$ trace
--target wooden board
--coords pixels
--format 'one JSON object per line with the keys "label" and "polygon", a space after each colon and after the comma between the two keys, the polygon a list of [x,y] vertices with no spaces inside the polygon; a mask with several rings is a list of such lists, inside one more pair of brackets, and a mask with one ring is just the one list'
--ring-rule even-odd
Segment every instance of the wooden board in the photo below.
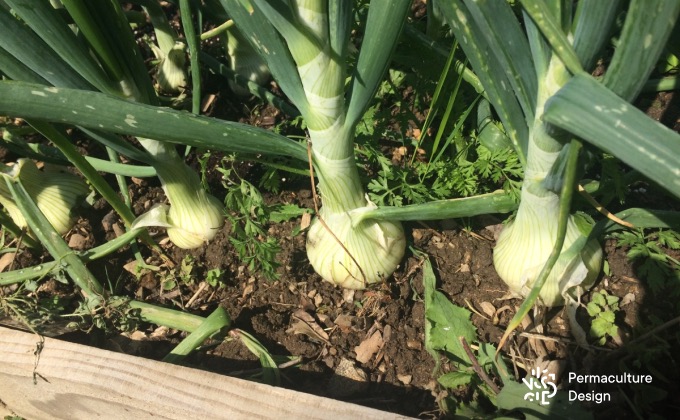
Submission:
{"label": "wooden board", "polygon": [[33,334],[0,327],[0,413],[11,412],[28,419],[177,419],[238,419],[242,418],[349,419],[383,419],[405,418],[393,414],[338,401],[212,373],[48,338],[37,359],[36,351],[40,338]]}

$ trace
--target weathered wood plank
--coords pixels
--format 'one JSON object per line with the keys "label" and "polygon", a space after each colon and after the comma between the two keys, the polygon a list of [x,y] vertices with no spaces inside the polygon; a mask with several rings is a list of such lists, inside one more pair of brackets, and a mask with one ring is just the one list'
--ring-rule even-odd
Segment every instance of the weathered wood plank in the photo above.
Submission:
{"label": "weathered wood plank", "polygon": [[[35,354],[39,340],[36,335],[0,327],[0,406],[28,419],[85,419],[100,418],[123,419],[209,419],[268,418],[325,419],[332,418],[370,419],[401,418],[397,415],[347,403],[198,370],[47,338],[37,361]],[[34,381],[34,367],[37,374]]]}

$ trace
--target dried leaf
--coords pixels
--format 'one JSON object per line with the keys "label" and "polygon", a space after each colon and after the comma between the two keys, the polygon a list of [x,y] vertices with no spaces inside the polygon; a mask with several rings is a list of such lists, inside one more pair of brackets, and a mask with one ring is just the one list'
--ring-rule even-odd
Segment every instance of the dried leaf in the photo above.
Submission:
{"label": "dried leaf", "polygon": [[371,359],[380,349],[384,344],[381,332],[376,330],[371,336],[361,342],[360,345],[355,347],[355,351],[357,355],[356,358],[357,361],[363,364],[368,363]]}
{"label": "dried leaf", "polygon": [[17,254],[13,252],[9,252],[4,254],[0,257],[0,272],[3,272],[7,267],[11,266],[12,262],[13,262],[16,255]]}
{"label": "dried leaf", "polygon": [[[620,306],[622,307],[631,303],[633,303],[636,301],[636,297],[634,293],[627,293],[623,298],[621,301]],[[1,268],[0,271],[2,271]]]}
{"label": "dried leaf", "polygon": [[332,322],[340,328],[340,330],[346,333],[350,331],[351,331],[353,317],[347,314],[341,314]]}
{"label": "dried leaf", "polygon": [[291,326],[285,333],[302,334],[306,335],[315,340],[330,344],[328,334],[319,326],[314,318],[308,313],[301,309],[299,309],[291,315]]}
{"label": "dried leaf", "polygon": [[305,230],[306,228],[310,226],[311,222],[311,214],[309,213],[303,213],[301,217],[301,221],[300,228],[301,230]]}

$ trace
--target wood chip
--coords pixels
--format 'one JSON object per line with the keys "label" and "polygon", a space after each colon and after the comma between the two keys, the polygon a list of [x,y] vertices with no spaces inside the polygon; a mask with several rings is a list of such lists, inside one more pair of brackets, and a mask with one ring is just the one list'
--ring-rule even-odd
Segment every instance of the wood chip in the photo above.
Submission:
{"label": "wood chip", "polygon": [[0,272],[2,272],[8,267],[12,264],[15,258],[16,254],[15,252],[9,252],[0,256]]}
{"label": "wood chip", "polygon": [[363,364],[368,363],[371,359],[378,351],[384,344],[381,332],[376,330],[371,336],[363,340],[360,345],[355,347],[354,349],[356,353],[356,360]]}
{"label": "wood chip", "polygon": [[484,301],[479,304],[483,312],[489,317],[493,317],[496,312],[496,309],[494,305],[489,302]]}
{"label": "wood chip", "polygon": [[303,213],[301,217],[301,221],[300,228],[301,230],[305,230],[306,228],[310,226],[311,222],[311,214],[309,213]]}

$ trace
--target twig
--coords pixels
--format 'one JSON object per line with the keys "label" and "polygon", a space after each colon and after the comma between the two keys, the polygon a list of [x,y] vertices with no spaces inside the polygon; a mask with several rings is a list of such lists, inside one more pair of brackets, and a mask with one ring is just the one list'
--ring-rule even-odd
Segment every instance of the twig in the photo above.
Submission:
{"label": "twig", "polygon": [[483,369],[479,364],[465,338],[461,336],[459,339],[466,353],[471,361],[473,369],[482,380],[497,394],[501,391],[499,388],[489,377]]}
{"label": "twig", "polygon": [[615,215],[607,210],[604,206],[597,202],[584,188],[584,187],[578,184],[578,192],[599,212],[614,222],[629,228],[634,228],[634,225],[619,218]]}
{"label": "twig", "polygon": [[190,299],[185,306],[185,307],[190,308],[194,302],[202,292],[207,286],[207,282],[201,282],[199,285],[198,289],[196,291]]}

